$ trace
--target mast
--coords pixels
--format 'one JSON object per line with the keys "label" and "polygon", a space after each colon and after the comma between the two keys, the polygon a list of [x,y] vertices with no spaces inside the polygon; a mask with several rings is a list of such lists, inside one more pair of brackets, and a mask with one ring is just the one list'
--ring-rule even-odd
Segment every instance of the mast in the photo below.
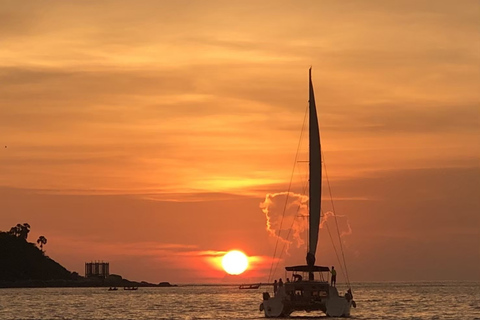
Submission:
{"label": "mast", "polygon": [[317,245],[320,220],[321,192],[321,179],[322,175],[321,168],[321,150],[319,128],[314,93],[310,67],[309,72],[309,245],[306,260],[308,266],[315,266],[315,256]]}

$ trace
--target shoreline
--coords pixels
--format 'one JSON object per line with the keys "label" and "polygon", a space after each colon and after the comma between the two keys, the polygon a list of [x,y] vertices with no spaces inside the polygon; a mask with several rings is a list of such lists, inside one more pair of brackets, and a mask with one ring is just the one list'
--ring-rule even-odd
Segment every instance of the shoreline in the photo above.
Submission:
{"label": "shoreline", "polygon": [[125,280],[117,282],[108,281],[72,280],[19,280],[15,281],[0,281],[0,289],[5,288],[75,288],[84,288],[91,287],[89,288],[101,287],[105,288],[114,287],[156,287],[160,288],[165,287],[177,287],[177,285],[164,282],[156,284],[145,282],[138,282]]}

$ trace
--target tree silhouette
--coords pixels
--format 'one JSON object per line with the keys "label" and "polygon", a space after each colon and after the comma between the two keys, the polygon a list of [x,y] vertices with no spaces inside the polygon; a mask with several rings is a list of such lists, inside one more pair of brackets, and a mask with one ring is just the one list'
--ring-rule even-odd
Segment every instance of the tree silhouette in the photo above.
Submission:
{"label": "tree silhouette", "polygon": [[27,223],[22,224],[24,225],[17,225],[17,227],[20,226],[20,234],[19,236],[24,239],[27,240],[28,234],[30,231],[31,226]]}
{"label": "tree silhouette", "polygon": [[25,240],[27,240],[28,234],[30,231],[31,226],[27,223],[22,224],[17,224],[16,226],[12,227],[8,233],[8,234],[13,235],[17,237],[22,238]]}
{"label": "tree silhouette", "polygon": [[19,225],[12,227],[11,226],[10,232],[9,230],[8,234],[18,237],[20,229],[17,226]]}
{"label": "tree silhouette", "polygon": [[47,239],[43,236],[39,236],[39,238],[37,240],[37,244],[39,244],[42,252],[43,252],[43,244],[44,246],[47,242]]}

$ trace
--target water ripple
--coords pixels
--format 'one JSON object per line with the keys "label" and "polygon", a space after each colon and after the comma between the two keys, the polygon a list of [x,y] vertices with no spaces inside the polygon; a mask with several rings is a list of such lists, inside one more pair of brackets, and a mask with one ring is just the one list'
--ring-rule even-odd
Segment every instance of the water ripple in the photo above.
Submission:
{"label": "water ripple", "polygon": [[[172,288],[141,288],[137,291],[109,291],[105,288],[47,288],[25,289],[0,289],[0,319],[9,320],[48,320],[111,320],[134,319],[158,320],[249,319],[262,319],[263,315],[258,309],[261,299],[261,290],[240,290],[235,286],[183,286]],[[459,283],[447,282],[445,283],[397,283],[357,284],[353,287],[357,308],[352,310],[352,319],[379,320],[393,319],[404,320],[480,320],[480,283]],[[325,316],[311,313],[296,313],[291,319],[325,319]]]}

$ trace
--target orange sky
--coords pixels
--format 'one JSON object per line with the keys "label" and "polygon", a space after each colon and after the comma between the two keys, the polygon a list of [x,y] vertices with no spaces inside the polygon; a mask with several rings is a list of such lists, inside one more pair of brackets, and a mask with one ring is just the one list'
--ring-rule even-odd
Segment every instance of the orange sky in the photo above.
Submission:
{"label": "orange sky", "polygon": [[[266,281],[275,242],[266,229],[266,219],[260,205],[268,194],[286,192],[308,97],[308,67],[312,64],[324,153],[341,228],[350,275],[353,281],[480,279],[479,117],[480,43],[478,36],[480,5],[477,1],[374,1],[352,2],[326,1],[109,1],[49,2],[0,0],[0,142],[8,147],[0,151],[0,230],[7,230],[17,223],[30,222],[32,242],[41,234],[47,237],[46,253],[73,271],[83,272],[83,262],[97,259],[111,261],[111,271],[133,280],[168,281],[181,283],[233,281],[211,261],[227,250],[238,249],[253,257],[252,266],[243,278]],[[327,233],[322,230],[316,262],[326,265],[337,264]],[[304,263],[305,248],[294,241],[285,257],[287,265]]]}

